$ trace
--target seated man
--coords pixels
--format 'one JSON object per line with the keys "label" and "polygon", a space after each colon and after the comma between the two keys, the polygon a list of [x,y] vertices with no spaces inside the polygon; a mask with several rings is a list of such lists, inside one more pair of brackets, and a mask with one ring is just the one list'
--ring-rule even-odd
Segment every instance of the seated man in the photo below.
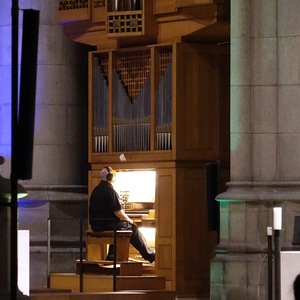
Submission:
{"label": "seated man", "polygon": [[[146,244],[145,238],[134,223],[133,220],[128,217],[121,205],[118,194],[114,189],[112,185],[115,173],[111,167],[104,167],[100,172],[100,182],[92,192],[90,199],[89,212],[90,224],[93,231],[118,230],[132,230],[132,235],[129,242],[137,249],[143,258],[151,263],[155,260],[155,253]],[[110,247],[108,257],[109,259],[113,258],[112,253],[112,247]]]}

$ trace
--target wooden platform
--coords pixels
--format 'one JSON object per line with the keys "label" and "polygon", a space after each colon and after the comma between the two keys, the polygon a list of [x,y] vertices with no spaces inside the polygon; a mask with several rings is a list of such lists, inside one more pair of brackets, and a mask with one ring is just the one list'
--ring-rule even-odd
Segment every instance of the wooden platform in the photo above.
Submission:
{"label": "wooden platform", "polygon": [[87,260],[82,261],[82,265],[77,259],[76,264],[76,273],[80,275],[80,269],[83,274],[96,275],[113,275],[116,271],[116,275],[127,276],[139,276],[146,275],[155,274],[155,265],[147,263],[144,263],[140,261],[125,261],[117,262],[116,266],[116,270],[114,271],[113,265],[113,261],[106,261],[108,260],[102,261],[103,260],[95,261],[85,261]]}
{"label": "wooden platform", "polygon": [[130,300],[145,300],[145,293],[137,292],[108,292],[106,293],[54,293],[44,294],[46,293],[38,294],[34,294],[30,295],[30,299],[33,300]]}
{"label": "wooden platform", "polygon": [[[117,276],[116,283],[116,291],[129,290],[165,290],[165,278],[163,277],[152,275],[145,275],[141,276]],[[113,292],[113,276],[98,275],[88,274],[83,274],[83,292]],[[50,289],[68,289],[74,292],[80,292],[80,275],[73,273],[51,273],[50,276]]]}
{"label": "wooden platform", "polygon": [[35,293],[30,295],[30,300],[172,300],[176,299],[176,294],[172,291],[149,291],[139,290],[137,291],[123,291],[117,292],[95,293],[54,293],[53,291],[50,293]]}

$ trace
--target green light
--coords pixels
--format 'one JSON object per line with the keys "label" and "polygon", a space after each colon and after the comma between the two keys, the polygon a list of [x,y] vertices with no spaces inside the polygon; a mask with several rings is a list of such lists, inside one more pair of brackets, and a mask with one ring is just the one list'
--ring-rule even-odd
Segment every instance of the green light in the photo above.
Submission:
{"label": "green light", "polygon": [[232,199],[226,199],[218,198],[215,200],[221,203],[227,203],[236,202]]}

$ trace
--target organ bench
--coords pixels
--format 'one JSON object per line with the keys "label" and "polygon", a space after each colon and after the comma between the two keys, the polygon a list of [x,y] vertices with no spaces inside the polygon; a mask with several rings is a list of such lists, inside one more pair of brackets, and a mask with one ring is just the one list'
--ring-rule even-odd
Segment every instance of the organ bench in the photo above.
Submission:
{"label": "organ bench", "polygon": [[132,230],[125,230],[109,231],[95,232],[91,230],[87,230],[86,234],[87,234],[86,246],[87,256],[87,261],[94,261],[105,260],[107,255],[107,250],[109,245],[115,244],[115,238],[116,240],[116,261],[127,261],[129,256],[129,252],[130,238],[132,234]]}

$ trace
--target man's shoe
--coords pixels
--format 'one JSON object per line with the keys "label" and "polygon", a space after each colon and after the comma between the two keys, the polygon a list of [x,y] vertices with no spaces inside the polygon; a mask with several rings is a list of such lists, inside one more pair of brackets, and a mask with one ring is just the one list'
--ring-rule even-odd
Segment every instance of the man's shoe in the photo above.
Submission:
{"label": "man's shoe", "polygon": [[108,254],[106,258],[106,261],[114,261],[114,255],[112,254]]}
{"label": "man's shoe", "polygon": [[152,263],[155,261],[155,250],[153,253],[149,254],[149,256],[148,260],[151,264]]}

